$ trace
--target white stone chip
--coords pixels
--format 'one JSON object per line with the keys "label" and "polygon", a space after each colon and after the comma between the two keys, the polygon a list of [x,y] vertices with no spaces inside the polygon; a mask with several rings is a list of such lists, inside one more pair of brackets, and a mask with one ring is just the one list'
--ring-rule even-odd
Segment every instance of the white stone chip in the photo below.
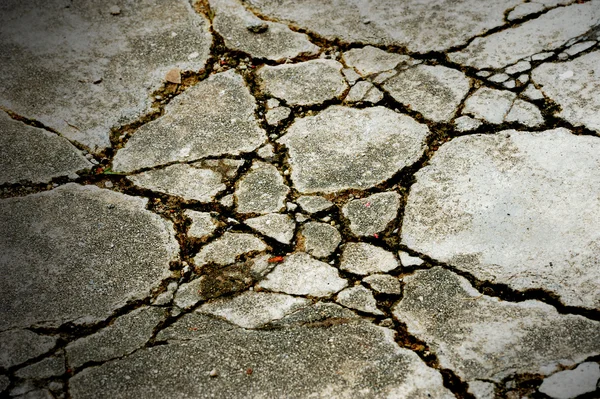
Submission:
{"label": "white stone chip", "polygon": [[526,88],[521,94],[531,100],[539,100],[544,99],[544,97],[543,93],[532,84],[529,84]]}
{"label": "white stone chip", "polygon": [[573,56],[590,48],[596,44],[598,42],[594,41],[586,41],[578,43],[577,43],[566,49],[565,51],[568,55]]}
{"label": "white stone chip", "polygon": [[218,225],[217,220],[208,212],[201,212],[188,209],[184,211],[184,215],[191,220],[191,224],[188,231],[188,236],[200,239],[210,236],[214,232]]}
{"label": "white stone chip", "polygon": [[244,223],[258,232],[285,244],[289,244],[294,236],[295,222],[290,216],[283,214],[269,214],[249,219],[247,219]]}
{"label": "white stone chip", "polygon": [[596,390],[598,381],[600,380],[600,367],[597,363],[588,362],[580,364],[576,369],[562,371],[544,379],[538,391],[556,399],[570,399]]}
{"label": "white stone chip", "polygon": [[493,124],[502,124],[514,101],[516,94],[508,91],[498,90],[482,87],[466,99],[463,114],[469,114],[478,119],[481,119]]}
{"label": "white stone chip", "polygon": [[194,262],[198,266],[211,262],[219,265],[223,265],[233,264],[238,256],[253,252],[260,252],[268,249],[262,241],[251,234],[243,233],[224,232],[223,236],[204,246],[194,258]]}
{"label": "white stone chip", "polygon": [[456,130],[460,132],[465,132],[474,130],[481,126],[482,122],[478,120],[465,115],[457,118],[454,120]]}
{"label": "white stone chip", "polygon": [[343,251],[340,263],[340,269],[363,276],[375,273],[385,273],[395,269],[400,266],[397,260],[393,254],[379,247],[370,244],[360,243],[348,243],[343,246]]}
{"label": "white stone chip", "polygon": [[365,46],[367,47],[351,49],[343,54],[343,59],[346,64],[347,65],[354,68],[361,76],[366,77],[371,75],[377,73],[393,69],[400,64],[410,60],[409,56],[390,53],[372,46]]}
{"label": "white stone chip", "polygon": [[476,399],[495,399],[495,386],[493,383],[482,381],[471,381],[468,385],[468,392],[472,394]]}
{"label": "white stone chip", "polygon": [[506,81],[510,78],[509,77],[508,75],[504,73],[499,73],[501,74],[495,74],[488,78],[489,81],[496,83],[501,83]]}
{"label": "white stone chip", "polygon": [[377,103],[383,99],[383,94],[370,82],[364,81],[360,81],[355,84],[350,90],[348,94],[345,99],[346,102],[352,103],[359,102],[363,101],[373,103]]}
{"label": "white stone chip", "polygon": [[376,315],[383,315],[384,313],[378,309],[376,301],[372,293],[366,288],[360,285],[344,289],[336,296],[336,302],[344,306],[364,312]]}
{"label": "white stone chip", "polygon": [[344,68],[343,67],[342,72],[348,82],[351,86],[355,84],[360,78],[361,76],[352,68]]}
{"label": "white stone chip", "polygon": [[527,61],[520,61],[515,64],[505,69],[505,72],[510,75],[513,75],[527,71],[531,69],[531,63]]}
{"label": "white stone chip", "polygon": [[424,262],[421,258],[414,256],[412,256],[406,252],[402,251],[399,251],[398,253],[400,260],[402,266],[407,267],[413,267],[422,265]]}
{"label": "white stone chip", "polygon": [[536,127],[541,125],[544,123],[544,119],[541,113],[537,107],[530,103],[520,99],[516,99],[513,104],[512,108],[505,118],[506,122],[517,122],[523,125],[530,127]]}
{"label": "white stone chip", "polygon": [[290,116],[291,112],[290,108],[281,106],[267,111],[265,115],[265,118],[268,124],[272,126],[275,126]]}

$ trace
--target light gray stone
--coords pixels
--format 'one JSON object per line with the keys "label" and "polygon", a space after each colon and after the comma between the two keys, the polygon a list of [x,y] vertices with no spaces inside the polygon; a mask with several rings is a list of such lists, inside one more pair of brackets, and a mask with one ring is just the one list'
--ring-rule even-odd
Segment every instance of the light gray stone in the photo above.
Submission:
{"label": "light gray stone", "polygon": [[509,77],[507,74],[503,73],[499,73],[499,74],[492,75],[492,76],[488,78],[488,80],[494,83],[501,83],[506,81],[510,78]]}
{"label": "light gray stone", "polygon": [[566,49],[565,51],[568,55],[573,56],[590,48],[594,46],[597,42],[595,41],[586,41],[578,43],[577,43]]}
{"label": "light gray stone", "polygon": [[600,89],[600,51],[595,51],[563,63],[549,63],[541,65],[532,71],[532,80],[541,87],[542,92],[561,106],[558,116],[577,126],[583,126],[600,133],[600,98],[596,95]]}
{"label": "light gray stone", "polygon": [[399,267],[399,263],[392,253],[370,244],[364,243],[348,243],[343,246],[343,251],[340,263],[340,269],[359,275],[367,275],[375,273],[386,273]]}
{"label": "light gray stone", "polygon": [[173,299],[174,294],[178,287],[177,283],[173,281],[167,285],[166,290],[157,296],[153,303],[153,304],[157,306],[161,306],[169,304]]}
{"label": "light gray stone", "polygon": [[509,21],[513,21],[522,18],[531,14],[537,13],[542,11],[546,8],[543,5],[535,2],[530,2],[526,3],[522,3],[517,6],[508,14],[507,19]]}
{"label": "light gray stone", "polygon": [[251,234],[243,233],[239,233],[225,232],[222,236],[215,240],[204,246],[194,258],[194,262],[199,267],[207,263],[215,263],[223,266],[235,263],[237,257],[254,252],[261,252],[267,249],[266,245],[259,239]]}
{"label": "light gray stone", "polygon": [[378,293],[397,295],[401,295],[401,285],[400,280],[396,277],[385,274],[373,274],[364,278],[362,281],[368,284],[370,288]]}
{"label": "light gray stone", "polygon": [[515,80],[508,80],[503,83],[503,85],[505,88],[512,89],[516,87],[516,83]]}
{"label": "light gray stone", "polygon": [[[302,55],[312,55],[317,53],[319,48],[310,42],[305,34],[292,31],[284,24],[261,20],[248,11],[238,2],[234,0],[209,0],[210,10],[214,12],[213,27],[223,38],[226,46],[231,49],[247,53],[256,58],[263,58],[275,61],[280,61]],[[264,24],[262,32],[252,32],[247,27],[252,24]]]}
{"label": "light gray stone", "polygon": [[190,165],[197,168],[205,169],[209,169],[223,176],[224,180],[228,182],[232,182],[237,176],[238,171],[246,162],[242,159],[232,159],[222,158],[220,159],[207,159],[196,162],[191,163]]}
{"label": "light gray stone", "polygon": [[457,118],[454,120],[456,130],[460,132],[465,132],[474,130],[481,126],[482,122],[478,120],[465,115]]}
{"label": "light gray stone", "polygon": [[516,81],[520,84],[518,85],[525,85],[529,80],[529,75],[525,74],[522,74],[518,76]]}
{"label": "light gray stone", "polygon": [[279,328],[285,328],[302,326],[307,328],[322,327],[330,327],[337,324],[344,324],[359,321],[361,317],[351,310],[343,307],[335,303],[318,301],[310,306],[304,307],[294,312],[268,324],[268,327]]}
{"label": "light gray stone", "polygon": [[339,40],[345,43],[369,43],[374,45],[406,47],[410,52],[426,53],[433,51],[443,52],[449,48],[466,44],[472,37],[504,24],[504,12],[523,2],[519,0],[504,0],[484,3],[479,1],[468,0],[435,2],[435,6],[418,0],[410,0],[399,3],[395,0],[367,0],[358,2],[347,0],[324,3],[318,0],[299,2],[292,0],[252,0],[248,2],[263,14],[277,19],[291,22],[295,25],[313,32],[329,40]]}
{"label": "light gray stone", "polygon": [[191,224],[187,233],[191,237],[201,239],[211,236],[217,227],[218,223],[216,219],[208,212],[201,212],[188,209],[184,211],[184,215],[191,220]]}
{"label": "light gray stone", "polygon": [[30,391],[22,395],[16,397],[19,399],[56,399],[48,389],[38,389],[36,390]]}
{"label": "light gray stone", "polygon": [[523,100],[516,98],[510,110],[505,119],[506,122],[517,122],[523,125],[530,127],[536,127],[541,125],[544,123],[544,119],[539,109],[532,104]]}
{"label": "light gray stone", "polygon": [[341,236],[338,230],[334,227],[326,223],[310,222],[302,226],[300,232],[300,236],[303,240],[304,250],[313,256],[319,258],[327,257],[333,253],[337,248],[341,241]]}
{"label": "light gray stone", "polygon": [[72,175],[76,172],[82,170],[89,170],[93,165],[71,144],[65,139],[47,131],[29,126],[22,122],[13,120],[5,113],[0,111],[0,136],[2,143],[0,150],[0,184],[12,184],[23,180],[35,183],[45,183],[56,177]]}
{"label": "light gray stone", "polygon": [[342,209],[343,214],[350,222],[350,230],[355,234],[359,236],[370,236],[385,230],[388,224],[396,218],[400,204],[400,196],[395,192],[382,192],[360,199],[349,201]]}
{"label": "light gray stone", "polygon": [[509,91],[491,89],[482,87],[466,99],[464,108],[462,114],[468,114],[493,124],[501,124],[509,111],[517,95]]}
{"label": "light gray stone", "polygon": [[273,109],[279,106],[280,106],[280,101],[274,98],[269,98],[266,103],[267,109]]}
{"label": "light gray stone", "polygon": [[421,266],[424,262],[421,258],[414,256],[412,256],[407,253],[403,251],[399,251],[398,253],[402,266],[407,267]]}
{"label": "light gray stone", "polygon": [[146,209],[147,200],[91,186],[82,186],[71,183],[52,190],[19,198],[0,200],[0,246],[3,250],[0,260],[0,268],[3,277],[0,281],[0,303],[4,304],[0,316],[0,329],[43,323],[49,326],[58,326],[68,321],[76,323],[89,323],[102,320],[130,300],[145,298],[154,287],[170,275],[169,263],[179,258],[179,246],[176,240],[172,224]]}
{"label": "light gray stone", "polygon": [[[268,330],[250,330],[231,328],[230,324],[196,316],[192,322],[189,317],[181,320],[185,322],[179,337],[175,329],[180,322],[172,326],[171,340],[166,344],[143,349],[123,359],[84,370],[70,379],[69,392],[73,399],[99,398],[140,397],[151,399],[169,397],[194,398],[198,397],[229,398],[256,397],[275,398],[279,397],[300,398],[313,397],[330,398],[409,397],[419,399],[433,398],[448,399],[455,397],[443,385],[441,374],[437,370],[430,368],[414,353],[395,344],[393,331],[358,320],[332,320],[329,328],[297,327]],[[208,374],[215,369],[219,376],[211,379]],[[245,374],[248,368],[252,368],[252,375]]]}
{"label": "light gray stone", "polygon": [[290,243],[294,236],[294,232],[296,224],[290,216],[283,214],[269,214],[249,219],[247,219],[244,223],[260,233],[265,235],[285,244],[290,244]]}
{"label": "light gray stone", "polygon": [[541,53],[540,53],[533,55],[530,57],[532,61],[541,61],[546,59],[554,55],[554,52],[543,52]]}
{"label": "light gray stone", "polygon": [[42,336],[28,330],[9,330],[0,332],[0,366],[6,369],[15,366],[35,357],[42,355],[52,349],[56,343],[56,338],[49,336]]}
{"label": "light gray stone", "polygon": [[161,169],[157,169],[144,172],[128,177],[135,185],[147,189],[164,193],[171,195],[180,197],[187,201],[197,201],[206,203],[213,201],[216,194],[226,189],[225,185],[220,174],[209,169],[198,168],[187,164],[175,164]]}
{"label": "light gray stone", "polygon": [[365,77],[385,71],[395,69],[399,64],[408,62],[411,58],[409,56],[390,53],[372,46],[368,46],[361,48],[357,48],[344,52],[343,57],[345,64],[355,69],[361,76]]}
{"label": "light gray stone", "polygon": [[189,282],[181,284],[180,285],[175,294],[173,301],[174,305],[182,309],[186,310],[196,305],[200,301],[205,299],[201,292],[204,276],[199,277]]}
{"label": "light gray stone", "polygon": [[286,107],[277,107],[266,112],[265,117],[266,120],[269,125],[274,126],[278,125],[282,121],[289,117],[291,112],[290,108]]}
{"label": "light gray stone", "polygon": [[311,214],[312,214],[328,209],[333,206],[332,202],[320,196],[302,196],[297,199],[297,202],[303,210]]}
{"label": "light gray stone", "polygon": [[348,288],[347,288],[338,293],[336,300],[341,305],[363,312],[376,315],[383,315],[383,312],[377,308],[377,303],[372,293],[366,288],[360,285]]}
{"label": "light gray stone", "polygon": [[164,115],[140,127],[135,132],[123,148],[119,150],[113,160],[113,170],[121,172],[131,172],[139,169],[161,165],[176,161],[187,162],[206,157],[228,154],[235,155],[255,151],[266,139],[266,133],[257,123],[254,113],[256,106],[255,100],[239,75],[232,71],[216,74],[186,90],[175,98],[166,106]]}
{"label": "light gray stone", "polygon": [[352,68],[344,68],[343,67],[342,72],[345,77],[347,81],[351,86],[355,84],[360,78],[361,76]]}
{"label": "light gray stone", "polygon": [[393,309],[393,315],[406,324],[409,333],[426,342],[439,360],[441,367],[452,369],[463,381],[470,382],[479,379],[498,382],[510,375],[526,373],[547,375],[560,365],[567,366],[574,365],[588,357],[600,353],[600,323],[580,316],[560,314],[552,307],[539,301],[529,300],[516,303],[508,302],[481,294],[470,285],[466,279],[440,267],[422,270],[404,278],[404,294],[402,299]]}
{"label": "light gray stone", "polygon": [[530,62],[526,61],[520,61],[515,64],[505,69],[505,72],[510,75],[513,75],[527,71],[531,69],[531,65]]}
{"label": "light gray stone", "polygon": [[60,353],[59,355],[49,357],[31,365],[18,370],[15,372],[15,376],[25,379],[44,379],[63,375],[66,371],[64,354]]}
{"label": "light gray stone", "polygon": [[[149,111],[151,103],[150,94],[161,85],[165,74],[173,68],[197,71],[205,66],[212,41],[207,20],[193,11],[188,2],[179,0],[134,2],[122,7],[122,12],[116,17],[107,12],[106,1],[95,0],[73,5],[63,2],[31,1],[24,10],[21,0],[4,0],[0,20],[0,52],[13,55],[0,59],[0,106],[28,118],[33,119],[94,150],[110,147],[109,134],[111,129],[132,122]],[[198,57],[189,61],[188,54],[197,51]]]}
{"label": "light gray stone", "polygon": [[234,206],[234,196],[233,194],[229,194],[224,196],[219,200],[219,203],[223,206],[227,208],[230,208]]}
{"label": "light gray stone", "polygon": [[416,173],[416,183],[412,185],[405,210],[401,236],[403,245],[472,274],[478,279],[508,285],[516,290],[543,289],[557,295],[565,305],[593,308],[600,307],[600,293],[596,288],[599,270],[593,266],[600,257],[600,234],[594,226],[600,224],[600,141],[597,137],[572,135],[567,129],[556,129],[538,133],[506,131],[493,135],[476,135],[459,137],[440,147],[427,166]]}
{"label": "light gray stone", "polygon": [[287,64],[275,66],[264,66],[257,71],[258,85],[264,93],[286,101],[288,105],[309,105],[318,104],[331,99],[338,98],[347,90],[348,86],[341,72],[343,65],[336,61],[319,59],[293,64]]}
{"label": "light gray stone", "polygon": [[470,80],[460,71],[441,66],[418,65],[403,71],[386,82],[383,87],[394,99],[409,108],[420,113],[426,118],[436,122],[445,122],[452,119],[458,107],[470,89]]}
{"label": "light gray stone", "polygon": [[391,70],[389,71],[383,72],[379,74],[370,80],[374,83],[380,85],[384,83],[391,78],[397,75],[399,72],[395,70]]}
{"label": "light gray stone", "polygon": [[204,313],[223,318],[236,325],[245,328],[258,328],[274,320],[280,319],[289,314],[312,303],[310,300],[277,293],[247,291],[232,298],[220,298],[208,303],[204,304],[199,308],[198,312]]}
{"label": "light gray stone", "polygon": [[487,68],[500,68],[537,53],[556,49],[563,45],[570,39],[586,33],[595,25],[600,17],[600,0],[593,0],[583,4],[574,4],[552,10],[534,19],[512,28],[500,31],[485,37],[476,38],[463,50],[447,55],[451,61],[480,69]]}
{"label": "light gray stone", "polygon": [[261,161],[255,161],[247,174],[240,179],[236,185],[235,196],[237,204],[237,211],[240,213],[255,213],[262,214],[278,212],[284,209],[286,196],[289,192],[289,188],[284,182],[283,178],[275,166]]}
{"label": "light gray stone", "polygon": [[383,99],[383,95],[372,83],[365,81],[360,81],[355,84],[350,90],[348,94],[344,100],[349,103],[361,102],[361,101],[373,103],[377,103]]}
{"label": "light gray stone", "polygon": [[526,88],[522,93],[522,95],[531,100],[539,100],[544,99],[544,94],[539,90],[532,84],[529,84]]}
{"label": "light gray stone", "polygon": [[293,295],[306,295],[316,297],[327,297],[339,291],[347,286],[347,281],[339,276],[337,269],[323,262],[314,259],[305,253],[295,253],[285,258],[284,262],[277,265],[272,272],[267,275],[265,279],[259,282],[259,287],[273,291],[281,292]]}
{"label": "light gray stone", "polygon": [[473,381],[468,383],[468,392],[472,394],[476,399],[495,399],[495,386],[493,383],[482,381]]}
{"label": "light gray stone", "polygon": [[287,132],[278,141],[286,146],[289,152],[292,169],[291,177],[296,189],[302,193],[333,192],[352,188],[361,189],[369,188],[390,178],[399,170],[417,161],[424,151],[424,141],[429,132],[426,126],[418,123],[406,115],[402,115],[383,107],[375,107],[364,109],[356,109],[339,106],[332,106],[316,115],[298,119],[289,127]]}
{"label": "light gray stone", "polygon": [[149,307],[142,307],[116,319],[114,323],[95,333],[70,343],[65,348],[70,367],[79,367],[90,361],[102,362],[129,354],[144,345],[152,335],[154,328],[166,317],[166,312],[163,308]]}
{"label": "light gray stone", "polygon": [[583,394],[595,391],[600,377],[600,367],[597,363],[588,362],[580,364],[576,369],[562,371],[544,379],[538,390],[552,398],[563,399],[574,398]]}
{"label": "light gray stone", "polygon": [[265,160],[272,160],[275,156],[275,152],[274,148],[272,144],[266,144],[257,150],[257,155],[261,158]]}

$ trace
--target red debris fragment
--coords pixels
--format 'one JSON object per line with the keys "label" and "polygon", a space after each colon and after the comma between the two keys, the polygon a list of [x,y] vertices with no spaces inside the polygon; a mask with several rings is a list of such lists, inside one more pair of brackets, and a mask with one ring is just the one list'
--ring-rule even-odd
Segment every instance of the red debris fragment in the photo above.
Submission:
{"label": "red debris fragment", "polygon": [[276,256],[268,259],[268,263],[279,263],[284,261],[284,257],[282,256]]}

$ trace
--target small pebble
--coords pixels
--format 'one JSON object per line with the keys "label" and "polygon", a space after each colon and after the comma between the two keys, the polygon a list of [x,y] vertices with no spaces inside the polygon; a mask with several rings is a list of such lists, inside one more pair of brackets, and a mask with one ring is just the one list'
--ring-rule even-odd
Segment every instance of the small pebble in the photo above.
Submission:
{"label": "small pebble", "polygon": [[107,188],[113,188],[114,186],[114,184],[110,181],[105,181],[104,186]]}
{"label": "small pebble", "polygon": [[121,8],[116,5],[114,5],[109,8],[110,15],[119,15],[121,12]]}
{"label": "small pebble", "polygon": [[194,59],[198,57],[199,57],[200,54],[198,52],[194,52],[188,55],[188,59]]}
{"label": "small pebble", "polygon": [[267,31],[269,26],[266,22],[262,22],[261,20],[260,22],[256,21],[258,22],[253,22],[247,25],[247,30],[253,33],[262,33]]}
{"label": "small pebble", "polygon": [[215,378],[213,377],[217,377],[219,374],[217,370],[216,369],[212,369],[209,373],[209,376]]}

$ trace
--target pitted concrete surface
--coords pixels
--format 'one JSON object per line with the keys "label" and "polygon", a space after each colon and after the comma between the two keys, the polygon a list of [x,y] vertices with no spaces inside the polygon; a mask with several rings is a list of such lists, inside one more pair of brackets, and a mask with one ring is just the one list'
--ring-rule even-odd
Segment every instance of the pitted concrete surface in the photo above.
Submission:
{"label": "pitted concrete surface", "polygon": [[0,306],[0,398],[382,398],[399,399],[600,398],[600,77],[600,0],[403,1],[385,0],[189,0],[10,2],[0,4]]}

